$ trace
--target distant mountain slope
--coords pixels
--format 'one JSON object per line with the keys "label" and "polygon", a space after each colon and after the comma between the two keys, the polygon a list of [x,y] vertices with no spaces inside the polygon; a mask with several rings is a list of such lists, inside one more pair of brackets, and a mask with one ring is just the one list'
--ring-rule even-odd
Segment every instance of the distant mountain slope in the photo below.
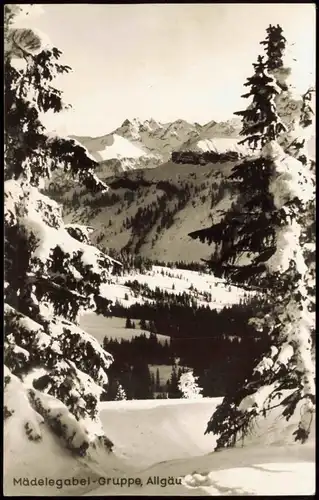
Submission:
{"label": "distant mountain slope", "polygon": [[112,159],[121,158],[139,158],[146,155],[145,151],[128,140],[121,136],[117,134],[112,134],[105,137],[105,147],[95,153],[98,161],[108,160]]}
{"label": "distant mountain slope", "polygon": [[188,150],[194,152],[215,152],[221,154],[228,152],[236,152],[243,155],[249,155],[250,151],[248,147],[243,145],[238,145],[238,139],[230,138],[220,138],[222,137],[214,138],[216,137],[208,138],[201,137],[191,140],[189,140],[181,146],[180,150],[183,151]]}
{"label": "distant mountain slope", "polygon": [[108,178],[109,192],[102,195],[89,193],[81,187],[65,177],[57,183],[52,181],[49,190],[51,196],[63,203],[66,221],[84,224],[88,223],[96,229],[92,235],[94,242],[105,248],[120,250],[124,248],[152,259],[157,259],[165,262],[180,261],[190,262],[209,257],[213,251],[213,247],[193,241],[187,234],[200,228],[211,225],[212,217],[216,221],[220,215],[219,210],[229,208],[236,196],[232,183],[227,179],[234,162],[230,162],[202,165],[177,164],[170,161],[152,169],[126,171]]}

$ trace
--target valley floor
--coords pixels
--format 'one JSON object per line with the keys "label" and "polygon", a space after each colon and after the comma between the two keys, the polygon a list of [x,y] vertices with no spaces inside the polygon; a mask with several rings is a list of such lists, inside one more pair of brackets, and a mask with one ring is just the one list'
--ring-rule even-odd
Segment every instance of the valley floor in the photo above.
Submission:
{"label": "valley floor", "polygon": [[[267,419],[262,419],[256,426],[254,433],[246,439],[243,447],[213,453],[216,438],[211,435],[203,435],[207,422],[220,400],[205,398],[195,402],[184,400],[158,400],[106,402],[102,404],[101,418],[107,435],[115,444],[114,454],[108,455],[101,451],[87,459],[77,460],[70,456],[49,436],[41,443],[29,442],[27,447],[13,440],[8,427],[5,436],[5,494],[15,496],[24,494],[30,496],[66,495],[71,496],[94,495],[98,496],[123,495],[199,496],[222,495],[272,495],[276,494],[297,495],[315,494],[315,458],[314,429],[309,443],[302,445],[293,443],[292,428],[293,422],[288,423],[279,417],[275,410]],[[41,487],[28,486],[26,481],[13,485],[15,478],[40,478],[45,477],[54,479],[69,478],[86,479],[86,486],[69,486],[65,485]],[[176,484],[180,477],[181,484]]]}

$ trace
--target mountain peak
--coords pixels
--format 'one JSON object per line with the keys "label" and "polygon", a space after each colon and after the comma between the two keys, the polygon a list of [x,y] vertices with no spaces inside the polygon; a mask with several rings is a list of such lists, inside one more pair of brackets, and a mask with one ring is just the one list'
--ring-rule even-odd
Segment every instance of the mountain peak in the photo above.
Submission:
{"label": "mountain peak", "polygon": [[140,123],[138,119],[137,118],[129,119],[128,118],[124,120],[121,126],[121,127],[125,126],[136,125],[138,123]]}
{"label": "mountain peak", "polygon": [[153,118],[151,116],[151,118],[144,121],[144,125],[148,125],[153,128],[162,128],[162,127],[161,123],[157,121]]}

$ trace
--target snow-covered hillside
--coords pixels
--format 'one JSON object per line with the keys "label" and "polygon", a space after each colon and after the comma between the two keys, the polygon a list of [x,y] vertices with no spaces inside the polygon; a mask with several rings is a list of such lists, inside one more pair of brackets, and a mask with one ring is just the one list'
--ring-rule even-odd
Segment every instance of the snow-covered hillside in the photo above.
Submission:
{"label": "snow-covered hillside", "polygon": [[[102,288],[106,296],[115,296],[120,303],[128,306],[134,303],[143,301],[143,296],[137,296],[129,286],[124,286],[124,283],[137,281],[138,283],[147,285],[152,290],[158,288],[162,291],[166,291],[171,294],[179,295],[185,292],[191,299],[195,300],[198,306],[208,306],[212,309],[218,309],[238,303],[245,296],[245,292],[240,288],[233,286],[227,286],[223,280],[214,277],[213,275],[194,271],[177,269],[171,269],[167,267],[157,266],[152,266],[152,270],[142,274],[132,272],[124,276],[115,277],[119,286],[113,285],[103,285]],[[112,294],[110,290],[114,290]]]}
{"label": "snow-covered hillside", "polygon": [[106,143],[104,149],[96,152],[96,160],[105,160],[119,158],[138,158],[146,154],[144,151],[117,134],[112,134],[114,135],[109,136],[109,143]]}
{"label": "snow-covered hillside", "polygon": [[[92,313],[86,313],[80,317],[80,324],[81,328],[91,335],[102,344],[104,337],[106,336],[110,339],[119,339],[130,340],[134,337],[141,335],[149,337],[150,333],[144,329],[142,329],[137,326],[134,328],[125,328],[125,318],[110,317],[106,317]],[[157,334],[157,340],[162,343],[166,341],[170,342],[170,338],[167,335]],[[133,319],[135,325],[139,325],[139,320]]]}
{"label": "snow-covered hillside", "polygon": [[191,151],[206,152],[213,152],[221,154],[228,152],[236,152],[242,155],[247,155],[251,154],[249,148],[244,146],[238,145],[237,139],[229,138],[205,138],[199,137],[201,138],[191,141],[190,141],[182,146],[181,149],[182,150],[186,148]]}
{"label": "snow-covered hillside", "polygon": [[15,435],[15,428],[5,424],[5,462],[4,491],[5,495],[59,496],[110,495],[212,496],[277,494],[300,495],[315,494],[315,455],[314,432],[306,445],[293,444],[290,428],[285,421],[279,418],[275,409],[267,419],[261,419],[244,447],[213,453],[216,436],[204,435],[207,420],[221,400],[205,398],[194,402],[187,400],[162,400],[109,402],[101,404],[101,419],[106,432],[115,443],[114,454],[106,454],[98,450],[85,459],[75,459],[45,430],[43,440],[39,442],[30,442],[25,435],[18,440]]}
{"label": "snow-covered hillside", "polygon": [[[137,303],[141,304],[154,301],[144,296],[142,291],[139,295],[129,286],[124,284],[128,282],[132,283],[137,282],[146,286],[151,290],[158,288],[163,292],[167,292],[172,295],[188,294],[190,301],[195,301],[198,306],[206,306],[216,310],[238,303],[248,296],[248,292],[234,286],[226,285],[224,281],[217,278],[210,274],[186,270],[175,269],[159,266],[152,266],[152,270],[142,274],[134,271],[123,276],[114,277],[114,283],[103,285],[101,290],[103,294],[114,302],[118,301],[121,305],[128,308]],[[133,329],[125,328],[125,319],[104,317],[88,311],[80,317],[80,326],[102,344],[104,337],[122,339],[130,339],[134,336],[143,335],[149,336],[149,332],[141,329],[137,326]],[[170,338],[164,332],[159,332],[158,339],[161,343]]]}
{"label": "snow-covered hillside", "polygon": [[220,137],[224,137],[239,138],[239,132],[242,126],[240,119],[235,116],[226,121],[222,122],[211,121],[204,125],[203,125],[201,133],[202,137],[206,135],[208,136],[220,138]]}
{"label": "snow-covered hillside", "polygon": [[[132,287],[124,284],[137,282],[142,285],[146,285],[148,289],[153,291],[158,288],[162,292],[167,292],[172,295],[187,294],[190,300],[195,301],[198,306],[207,306],[211,309],[219,310],[225,307],[238,303],[252,293],[234,286],[227,285],[224,281],[204,272],[176,269],[160,266],[152,266],[152,270],[141,273],[133,271],[122,276],[115,276],[112,283],[103,285],[100,292],[114,302],[118,302],[124,307],[128,308],[134,304],[150,303],[154,301],[144,296],[143,291],[137,294]],[[87,312],[81,316],[80,321],[81,328],[91,334],[101,343],[104,337],[129,339],[142,334],[150,334],[138,328],[130,329],[125,328],[125,320],[121,318],[114,318],[104,317],[91,312]],[[159,332],[158,340],[165,342],[168,338],[164,332]]]}
{"label": "snow-covered hillside", "polygon": [[162,156],[157,154],[153,154],[142,142],[134,140],[130,135],[124,134],[120,130],[103,136],[94,138],[88,137],[71,137],[80,143],[85,146],[94,159],[99,163],[98,175],[102,178],[107,178],[117,173],[140,168],[152,168],[158,165],[162,160]]}
{"label": "snow-covered hillside", "polygon": [[247,153],[248,148],[238,147],[237,144],[240,139],[241,122],[236,117],[225,122],[218,122],[212,121],[202,126],[197,135],[191,137],[180,146],[179,151],[212,151],[220,153],[224,153],[227,151],[235,151],[241,153]]}

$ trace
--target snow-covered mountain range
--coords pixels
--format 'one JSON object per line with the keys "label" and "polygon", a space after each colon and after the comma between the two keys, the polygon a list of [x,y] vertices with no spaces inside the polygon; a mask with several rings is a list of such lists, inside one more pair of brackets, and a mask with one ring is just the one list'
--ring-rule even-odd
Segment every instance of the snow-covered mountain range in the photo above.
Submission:
{"label": "snow-covered mountain range", "polygon": [[86,147],[90,153],[100,164],[103,171],[103,177],[129,170],[144,168],[153,168],[164,162],[168,161],[173,151],[220,151],[233,150],[238,151],[237,143],[241,126],[241,121],[235,118],[225,122],[219,122],[211,121],[203,126],[197,123],[190,123],[181,119],[167,123],[161,123],[153,119],[143,121],[136,119],[126,120],[115,130],[100,137],[71,136]]}
{"label": "snow-covered mountain range", "polygon": [[[69,179],[63,171],[51,179],[49,187],[50,195],[64,205],[65,217],[68,222],[94,225],[93,242],[118,251],[125,248],[149,258],[167,262],[181,261],[189,262],[209,258],[214,248],[190,239],[188,234],[202,227],[210,226],[212,220],[219,220],[221,210],[226,210],[236,199],[235,187],[228,177],[239,158],[227,158],[229,152],[245,156],[251,153],[246,146],[239,145],[241,121],[235,118],[224,122],[211,121],[205,125],[179,120],[169,123],[161,123],[151,119],[143,122],[139,120],[126,120],[114,131],[98,138],[72,136],[84,146],[99,163],[95,174],[111,188],[110,192],[101,197],[86,191],[75,180]],[[188,158],[190,150],[193,154],[210,152],[217,153],[216,159],[206,161],[200,165]],[[310,156],[315,157],[315,142],[313,138],[308,142]],[[187,157],[183,162],[170,157],[185,152]]]}

